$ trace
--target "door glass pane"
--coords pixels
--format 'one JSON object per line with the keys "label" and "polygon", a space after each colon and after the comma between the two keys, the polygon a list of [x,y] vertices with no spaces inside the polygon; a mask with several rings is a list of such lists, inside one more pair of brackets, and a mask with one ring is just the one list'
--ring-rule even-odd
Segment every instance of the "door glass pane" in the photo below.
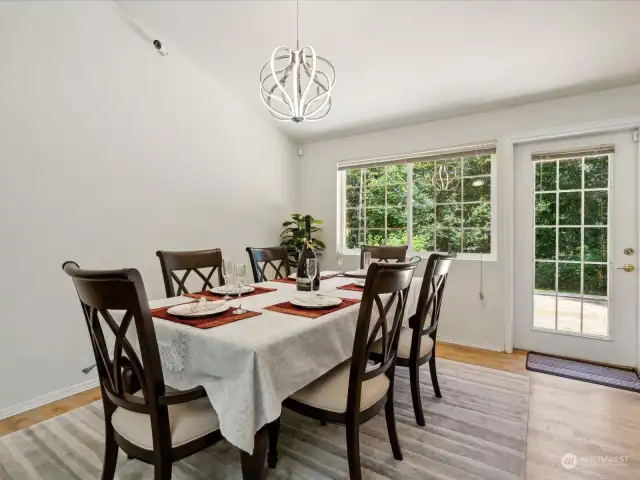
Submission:
{"label": "door glass pane", "polygon": [[609,179],[609,155],[599,156],[534,162],[535,200],[534,226],[535,245],[534,318],[533,327],[572,333],[605,336],[609,334],[608,319],[609,304],[608,291],[609,260],[608,255],[609,236],[608,219]]}

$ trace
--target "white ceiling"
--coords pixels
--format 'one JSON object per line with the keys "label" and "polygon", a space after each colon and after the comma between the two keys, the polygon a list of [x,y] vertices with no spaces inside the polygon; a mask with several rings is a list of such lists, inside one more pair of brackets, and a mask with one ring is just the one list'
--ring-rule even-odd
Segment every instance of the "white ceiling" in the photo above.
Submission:
{"label": "white ceiling", "polygon": [[[310,45],[335,65],[337,76],[331,113],[321,121],[299,125],[276,123],[291,137],[302,142],[403,125],[624,85],[640,83],[640,1],[427,1],[301,0],[300,5],[301,45]],[[170,54],[173,45],[270,118],[259,97],[259,70],[277,45],[295,46],[295,2],[290,0],[258,1],[218,1],[123,1],[117,2],[165,41]]]}

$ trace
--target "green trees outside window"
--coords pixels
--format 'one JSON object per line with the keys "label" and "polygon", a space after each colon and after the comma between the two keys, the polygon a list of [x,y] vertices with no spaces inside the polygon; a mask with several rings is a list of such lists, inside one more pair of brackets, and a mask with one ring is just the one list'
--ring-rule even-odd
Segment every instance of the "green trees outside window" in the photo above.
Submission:
{"label": "green trees outside window", "polygon": [[491,253],[491,155],[482,155],[440,160],[346,170],[345,245],[347,249],[358,249],[362,244],[377,245],[409,245],[411,251],[416,252],[442,251],[472,253]]}

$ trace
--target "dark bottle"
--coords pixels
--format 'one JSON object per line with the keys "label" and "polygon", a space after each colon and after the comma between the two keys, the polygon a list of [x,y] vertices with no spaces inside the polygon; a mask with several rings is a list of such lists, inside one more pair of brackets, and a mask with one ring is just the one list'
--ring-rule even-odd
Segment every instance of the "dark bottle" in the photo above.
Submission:
{"label": "dark bottle", "polygon": [[313,286],[313,290],[319,290],[320,284],[320,266],[315,252],[311,246],[311,220],[309,214],[305,218],[305,241],[299,256],[296,277],[296,288],[300,291],[310,291],[310,282],[307,273],[307,259],[311,258],[316,259],[317,268],[316,269],[316,274],[312,282]]}

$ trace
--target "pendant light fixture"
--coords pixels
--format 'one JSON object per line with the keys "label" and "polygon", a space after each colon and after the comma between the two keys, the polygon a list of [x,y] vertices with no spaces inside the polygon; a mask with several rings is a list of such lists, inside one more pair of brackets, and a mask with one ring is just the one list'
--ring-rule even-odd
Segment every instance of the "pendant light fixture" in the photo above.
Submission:
{"label": "pendant light fixture", "polygon": [[260,74],[260,93],[263,102],[273,117],[281,121],[292,121],[299,124],[305,121],[319,120],[327,115],[331,108],[331,93],[335,83],[335,70],[332,64],[324,58],[316,55],[315,50],[310,46],[299,48],[299,0],[296,1],[296,29],[297,39],[295,51],[283,45],[276,48],[273,52],[270,59],[262,68]]}

